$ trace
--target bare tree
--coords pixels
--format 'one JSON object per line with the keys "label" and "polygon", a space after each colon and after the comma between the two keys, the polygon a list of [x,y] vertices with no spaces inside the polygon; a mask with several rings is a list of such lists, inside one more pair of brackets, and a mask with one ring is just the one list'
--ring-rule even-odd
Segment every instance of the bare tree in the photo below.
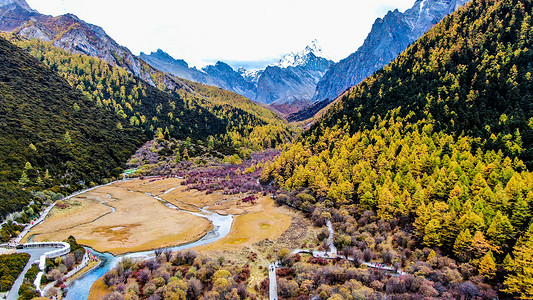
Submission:
{"label": "bare tree", "polygon": [[160,257],[164,250],[160,248],[155,250],[154,251],[155,255],[158,259]]}
{"label": "bare tree", "polygon": [[73,254],[69,254],[64,260],[64,263],[68,270],[72,270],[73,267],[76,261],[76,260]]}
{"label": "bare tree", "polygon": [[76,259],[76,260],[78,263],[82,261],[84,254],[84,250],[80,249],[79,249],[74,252],[74,256]]}
{"label": "bare tree", "polygon": [[169,249],[165,249],[163,252],[164,256],[165,255],[167,263],[168,262],[169,262],[171,258],[172,254],[172,251]]}

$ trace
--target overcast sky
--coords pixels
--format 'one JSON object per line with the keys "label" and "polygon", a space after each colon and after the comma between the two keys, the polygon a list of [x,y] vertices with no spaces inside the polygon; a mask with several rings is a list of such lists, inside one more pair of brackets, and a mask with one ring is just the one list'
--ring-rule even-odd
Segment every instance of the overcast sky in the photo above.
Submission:
{"label": "overcast sky", "polygon": [[369,1],[355,0],[211,0],[33,0],[26,0],[30,6],[42,13],[52,15],[72,13],[87,22],[100,26],[120,44],[126,46],[135,54],[142,52],[149,53],[160,48],[177,58],[183,58],[191,65],[201,66],[221,60],[228,62],[233,66],[260,67],[277,60],[285,54],[302,49],[314,39],[318,40],[324,51],[330,58],[337,61],[346,57],[357,49],[363,42],[376,18],[384,16],[388,10],[398,9],[404,11],[413,5],[416,0],[373,0]]}

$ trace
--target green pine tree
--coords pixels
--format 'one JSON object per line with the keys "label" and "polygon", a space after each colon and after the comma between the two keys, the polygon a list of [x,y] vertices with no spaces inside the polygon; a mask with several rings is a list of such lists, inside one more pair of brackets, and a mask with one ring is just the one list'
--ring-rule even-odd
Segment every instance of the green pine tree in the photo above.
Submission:
{"label": "green pine tree", "polygon": [[471,258],[472,242],[473,238],[469,230],[470,229],[466,229],[460,233],[456,239],[454,246],[453,251],[458,259],[461,261],[467,261]]}
{"label": "green pine tree", "polygon": [[496,264],[492,255],[491,251],[490,251],[485,254],[485,255],[481,261],[479,267],[479,274],[483,276],[488,279],[492,279],[495,277],[496,273]]}
{"label": "green pine tree", "polygon": [[[516,246],[513,252],[514,259],[506,258],[506,268],[510,274],[506,278],[504,283],[507,288],[503,291],[510,294],[511,294],[521,299],[533,299],[533,236],[530,229],[520,244]],[[533,228],[531,225],[529,229]]]}
{"label": "green pine tree", "polygon": [[504,247],[507,245],[507,241],[511,239],[514,235],[514,230],[508,218],[499,211],[498,211],[493,219],[491,224],[488,229],[486,234],[489,241],[494,245],[498,247]]}

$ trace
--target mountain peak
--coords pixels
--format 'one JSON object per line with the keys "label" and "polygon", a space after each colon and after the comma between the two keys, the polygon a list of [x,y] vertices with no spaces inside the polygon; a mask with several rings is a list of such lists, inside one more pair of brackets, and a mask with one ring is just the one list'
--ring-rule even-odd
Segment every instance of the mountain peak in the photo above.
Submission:
{"label": "mountain peak", "polygon": [[33,11],[30,6],[29,6],[25,0],[0,0],[0,7],[2,7],[10,5],[16,5],[28,11]]}
{"label": "mountain peak", "polygon": [[273,66],[277,66],[281,68],[286,68],[290,66],[294,67],[306,65],[309,62],[310,58],[317,57],[326,58],[324,59],[331,60],[324,53],[321,47],[316,39],[309,44],[305,48],[305,49],[299,52],[292,52],[286,55],[277,63]]}
{"label": "mountain peak", "polygon": [[233,70],[233,68],[229,65],[226,63],[222,61],[217,61],[215,65],[218,67],[224,68],[229,70],[229,69]]}
{"label": "mountain peak", "polygon": [[317,39],[314,39],[311,43],[310,45],[307,45],[304,51],[315,54],[317,57],[321,57],[321,55],[325,55],[323,53],[322,47],[319,44]]}
{"label": "mountain peak", "polygon": [[[161,49],[157,49],[156,52],[151,52],[149,55],[141,51],[140,58],[150,63],[154,61],[154,59],[163,62],[167,63],[174,64],[181,67],[182,68],[189,68],[187,62],[182,59],[176,59],[174,58],[169,54]],[[169,71],[159,66],[159,68],[167,72]]]}
{"label": "mountain peak", "polygon": [[216,65],[208,65],[202,68],[203,71],[209,74],[210,72],[211,74],[214,72],[219,73],[217,72],[222,72],[225,74],[231,74],[235,73],[235,71],[231,66],[226,63],[222,61],[218,61],[214,64]]}

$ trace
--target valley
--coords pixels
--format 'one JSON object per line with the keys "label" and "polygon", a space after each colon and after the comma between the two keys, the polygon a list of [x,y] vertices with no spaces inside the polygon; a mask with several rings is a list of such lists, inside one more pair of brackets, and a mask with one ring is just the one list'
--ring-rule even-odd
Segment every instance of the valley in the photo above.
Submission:
{"label": "valley", "polygon": [[[177,34],[157,51],[137,56],[101,29],[71,14],[49,16],[32,9],[24,0],[0,0],[0,79],[0,299],[102,299],[106,300],[171,299],[265,299],[312,300],[533,299],[533,2],[529,0],[417,0],[403,12],[392,10],[375,20],[361,47],[344,59],[334,63],[315,40],[302,50],[247,64],[264,66],[257,69],[236,68],[222,60],[204,57],[206,65],[197,68],[160,50],[185,35]],[[193,33],[201,26],[212,26],[213,15],[186,29]],[[315,22],[294,29],[291,38],[300,38]],[[248,46],[227,37],[229,46]],[[266,39],[260,48],[276,46]]]}
{"label": "valley", "polygon": [[[206,219],[201,217],[202,213],[214,213],[233,216],[234,224],[230,234],[219,243],[211,244],[209,248],[229,251],[259,242],[267,238],[276,239],[291,225],[292,213],[285,208],[277,208],[270,197],[259,195],[253,204],[241,202],[246,195],[234,195],[228,196],[218,192],[207,195],[203,192],[188,190],[181,179],[134,179],[127,181],[114,183],[91,191],[57,204],[43,223],[33,228],[26,236],[32,236],[32,241],[57,241],[64,240],[71,235],[76,237],[78,242],[100,252],[109,252],[115,255],[150,250],[183,244],[198,240],[214,228]],[[175,205],[179,210],[166,207],[163,201]]]}

